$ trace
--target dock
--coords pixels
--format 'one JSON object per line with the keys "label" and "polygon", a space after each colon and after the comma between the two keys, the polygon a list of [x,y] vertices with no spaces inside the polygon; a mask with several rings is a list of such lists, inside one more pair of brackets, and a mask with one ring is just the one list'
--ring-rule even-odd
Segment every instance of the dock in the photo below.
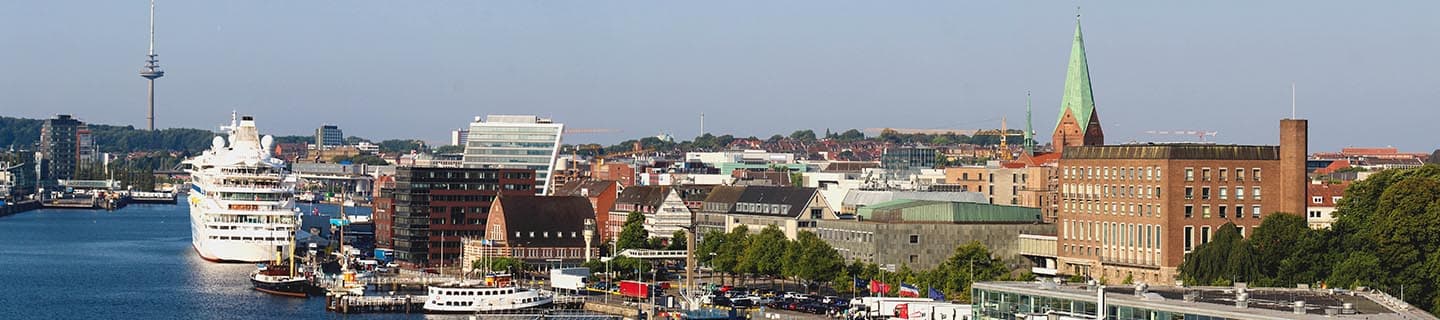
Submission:
{"label": "dock", "polygon": [[326,294],[326,310],[344,314],[359,313],[424,313],[423,306],[428,296],[360,296],[337,294]]}
{"label": "dock", "polygon": [[37,201],[31,200],[27,200],[5,205],[0,205],[0,217],[3,217],[24,212],[41,208],[41,204]]}

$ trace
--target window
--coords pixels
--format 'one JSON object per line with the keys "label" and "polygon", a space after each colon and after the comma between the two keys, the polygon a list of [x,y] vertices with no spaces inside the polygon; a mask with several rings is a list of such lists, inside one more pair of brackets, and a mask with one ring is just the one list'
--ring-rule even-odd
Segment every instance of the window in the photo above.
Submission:
{"label": "window", "polygon": [[1252,177],[1254,181],[1261,181],[1261,169],[1259,168],[1254,168],[1252,172]]}
{"label": "window", "polygon": [[1204,200],[1209,200],[1211,196],[1211,191],[1210,187],[1202,187],[1201,199]]}
{"label": "window", "polygon": [[1237,226],[1239,234],[1240,235],[1243,237],[1245,236],[1245,227],[1241,226]]}
{"label": "window", "polygon": [[909,243],[912,244],[918,244],[919,242],[919,236],[917,235],[912,235],[914,234],[910,235],[909,236]]}
{"label": "window", "polygon": [[1312,196],[1312,202],[1316,204],[1321,204],[1323,201],[1323,197],[1318,196],[1314,196],[1313,198]]}
{"label": "window", "polygon": [[1203,226],[1201,229],[1201,243],[1202,245],[1208,243],[1210,236],[1211,228],[1208,226]]}
{"label": "window", "polygon": [[1257,186],[1256,185],[1253,189],[1252,195],[1254,200],[1261,200],[1262,196],[1261,191],[1261,187]]}
{"label": "window", "polygon": [[1194,169],[1192,168],[1185,168],[1185,181],[1189,182],[1190,181],[1194,181]]}
{"label": "window", "polygon": [[1202,171],[1202,181],[1210,181],[1211,179],[1211,172],[1210,168],[1203,168]]}
{"label": "window", "polygon": [[1227,169],[1225,168],[1220,168],[1218,172],[1219,172],[1219,178],[1218,176],[1219,181],[1226,181],[1228,177],[1227,176]]}
{"label": "window", "polygon": [[1211,214],[1210,205],[1206,204],[1208,205],[1202,205],[1202,218],[1206,219],[1211,218]]}
{"label": "window", "polygon": [[1194,228],[1191,226],[1184,226],[1184,251],[1188,253],[1188,252],[1192,251],[1193,247],[1193,238]]}
{"label": "window", "polygon": [[1227,207],[1222,205],[1218,207],[1218,214],[1219,218],[1227,218]]}
{"label": "window", "polygon": [[[1245,191],[1244,187],[1235,187],[1235,199],[1238,200],[1243,200],[1245,197]],[[1236,171],[1239,172],[1241,171]]]}
{"label": "window", "polygon": [[1236,168],[1235,171],[1235,180],[1238,181],[1244,181],[1245,177],[1245,170],[1242,168]]}
{"label": "window", "polygon": [[1255,206],[1252,206],[1252,218],[1257,218],[1257,219],[1261,217],[1261,206],[1257,205],[1253,205]]}
{"label": "window", "polygon": [[1243,218],[1244,214],[1244,206],[1242,205],[1235,205],[1234,208],[1234,214],[1237,219]]}
{"label": "window", "polygon": [[1185,218],[1189,218],[1193,217],[1194,211],[1194,206],[1189,204],[1188,203],[1185,207],[1184,212],[1184,216]]}
{"label": "window", "polygon": [[1194,189],[1193,187],[1187,186],[1186,188],[1185,186],[1185,191],[1184,198],[1188,200],[1190,199],[1194,199]]}
{"label": "window", "polygon": [[1218,191],[1219,191],[1219,199],[1222,200],[1226,200],[1228,197],[1228,189],[1223,187],[1220,187]]}

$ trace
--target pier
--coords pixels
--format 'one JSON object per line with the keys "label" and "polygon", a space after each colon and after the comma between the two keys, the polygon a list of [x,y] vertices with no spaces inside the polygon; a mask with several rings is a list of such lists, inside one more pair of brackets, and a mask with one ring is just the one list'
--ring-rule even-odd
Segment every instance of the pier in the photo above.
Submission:
{"label": "pier", "polygon": [[24,212],[41,208],[41,204],[37,201],[31,200],[28,200],[6,205],[0,205],[0,217],[3,217]]}
{"label": "pier", "polygon": [[424,313],[423,306],[428,296],[359,296],[339,294],[326,294],[326,310],[343,314],[358,313]]}

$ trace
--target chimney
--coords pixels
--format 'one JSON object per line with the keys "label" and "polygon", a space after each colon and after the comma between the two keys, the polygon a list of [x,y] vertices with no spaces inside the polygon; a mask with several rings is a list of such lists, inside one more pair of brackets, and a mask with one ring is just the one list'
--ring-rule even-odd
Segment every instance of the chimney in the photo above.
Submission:
{"label": "chimney", "polygon": [[1302,216],[1306,211],[1306,190],[1307,178],[1305,168],[1306,160],[1308,156],[1308,120],[1300,119],[1283,119],[1280,124],[1279,187],[1280,204],[1274,208],[1278,211]]}

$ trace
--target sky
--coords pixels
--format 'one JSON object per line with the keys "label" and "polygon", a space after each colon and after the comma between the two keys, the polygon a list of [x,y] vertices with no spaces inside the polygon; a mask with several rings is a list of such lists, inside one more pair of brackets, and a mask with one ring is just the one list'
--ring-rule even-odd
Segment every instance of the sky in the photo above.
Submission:
{"label": "sky", "polygon": [[[898,128],[990,129],[1006,117],[1010,128],[1024,128],[1026,91],[1032,92],[1034,126],[1042,143],[1048,141],[1056,118],[1079,3],[1098,112],[1109,143],[1140,141],[1191,141],[1195,137],[1147,135],[1150,130],[1216,130],[1219,143],[1277,144],[1278,120],[1290,116],[1292,81],[1296,87],[1297,116],[1310,120],[1310,150],[1319,151],[1351,146],[1395,146],[1409,152],[1440,148],[1432,131],[1440,114],[1440,18],[1440,1],[1394,1],[1380,5],[1347,1],[845,1],[382,1],[160,0],[157,9],[157,52],[167,75],[157,81],[157,126],[214,129],[234,110],[255,116],[265,133],[310,134],[321,124],[338,124],[347,134],[375,139],[416,138],[445,143],[450,129],[464,127],[475,116],[490,114],[538,114],[575,128],[617,128],[621,133],[569,135],[565,142],[615,143],[630,138],[667,133],[685,141],[699,134],[700,113],[708,133],[766,137],[799,129]],[[0,68],[0,115],[43,119],[63,112],[93,123],[145,126],[146,82],[137,75],[146,51],[148,2],[141,0],[64,0],[60,1],[0,1]]]}

